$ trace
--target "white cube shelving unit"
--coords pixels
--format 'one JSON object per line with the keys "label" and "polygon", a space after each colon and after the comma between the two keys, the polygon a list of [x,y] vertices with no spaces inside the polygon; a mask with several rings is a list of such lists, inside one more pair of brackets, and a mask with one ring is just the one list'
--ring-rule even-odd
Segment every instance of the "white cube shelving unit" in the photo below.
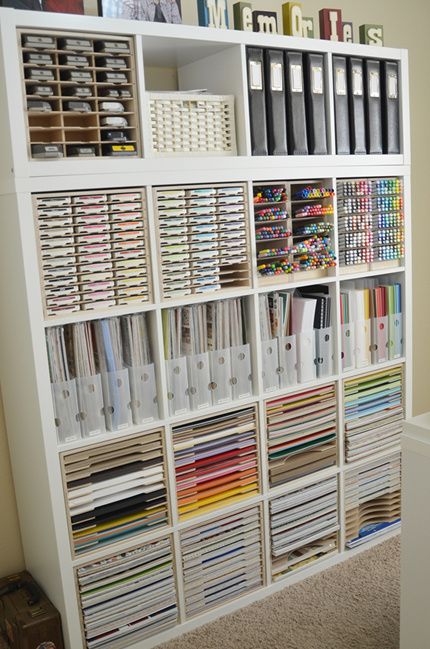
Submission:
{"label": "white cube shelving unit", "polygon": [[[343,381],[379,369],[404,365],[403,399],[406,417],[411,413],[411,238],[408,58],[406,50],[234,31],[223,31],[183,25],[165,25],[70,15],[60,15],[0,9],[0,131],[3,151],[0,160],[0,301],[2,308],[0,346],[0,376],[26,564],[61,613],[67,649],[85,648],[76,572],[80,567],[139,546],[166,552],[174,573],[178,614],[177,623],[153,636],[129,638],[132,649],[147,649],[350,557],[363,548],[345,550],[345,471],[398,451],[398,446],[346,466],[344,448]],[[134,43],[137,105],[139,157],[38,160],[29,158],[18,32],[37,30],[58,34],[67,29],[67,33],[129,36]],[[405,262],[378,266],[346,274],[337,267],[326,273],[298,273],[273,282],[259,279],[256,268],[255,225],[252,210],[253,184],[278,183],[327,178],[334,189],[339,179],[399,177],[403,182],[405,225]],[[108,191],[141,188],[146,194],[152,300],[131,306],[118,304],[102,311],[84,311],[51,318],[44,313],[33,202],[35,194]],[[144,311],[148,313],[154,349],[160,420],[72,443],[57,444],[45,335],[47,327]],[[76,557],[71,548],[61,463],[65,453],[136,434],[164,430],[169,510],[167,525]],[[250,267],[249,285],[172,299],[162,298],[153,187],[199,184],[220,186],[243,183],[249,206],[247,243]],[[170,416],[163,348],[162,310],[170,307],[229,298],[244,297],[247,305],[248,333],[253,369],[251,397],[175,416]],[[324,53],[326,65],[329,155],[322,156],[251,157],[247,79],[246,50],[247,45]],[[255,408],[259,472],[258,489],[247,498],[188,520],[180,520],[176,501],[173,426],[230,410]],[[263,359],[259,337],[259,294],[273,290],[292,289],[313,284],[327,284],[332,298],[334,345],[333,371],[330,376],[267,392],[263,388]],[[400,123],[401,155],[336,156],[332,68],[332,54],[398,61],[400,78]],[[151,129],[148,96],[154,88],[150,67],[176,68],[179,90],[207,87],[212,94],[235,95],[237,156],[161,156],[151,154]],[[269,483],[265,402],[291,393],[330,384],[335,388],[337,408],[337,464],[272,489]],[[403,356],[375,365],[342,371],[339,293],[343,281],[395,274],[403,289]],[[227,603],[192,608],[187,598],[189,578],[183,559],[194,549],[189,530],[197,526],[204,531],[206,522],[237,513],[254,529],[257,538],[249,591]],[[273,580],[270,531],[270,505],[273,498],[335,477],[337,492],[338,519],[327,532],[328,557]],[[333,238],[337,243],[336,201],[334,197]]]}

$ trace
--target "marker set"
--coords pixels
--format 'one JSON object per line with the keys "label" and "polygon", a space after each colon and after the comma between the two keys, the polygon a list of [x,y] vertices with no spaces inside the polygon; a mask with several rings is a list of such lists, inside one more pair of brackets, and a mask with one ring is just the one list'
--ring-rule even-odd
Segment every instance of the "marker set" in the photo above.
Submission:
{"label": "marker set", "polygon": [[293,183],[254,185],[254,205],[255,233],[257,252],[257,270],[260,277],[267,278],[279,277],[285,280],[285,275],[306,271],[317,271],[326,275],[327,269],[334,267],[336,263],[331,237],[333,230],[333,204],[334,190],[325,186],[322,181],[315,181],[309,184]]}
{"label": "marker set", "polygon": [[81,158],[91,158],[101,156],[138,156],[139,133],[137,119],[133,45],[131,38],[87,35],[83,37],[65,31],[59,36],[43,32],[33,31],[21,34],[22,76],[27,112],[27,119],[31,158],[36,160],[57,159],[66,157]]}
{"label": "marker set", "polygon": [[355,266],[363,264],[376,264],[375,269],[380,263],[398,265],[404,254],[404,235],[403,190],[401,178],[383,178],[381,179],[358,179],[338,181],[338,226],[340,265],[347,270],[349,266]]}
{"label": "marker set", "polygon": [[162,430],[156,430],[148,433],[120,439],[114,442],[91,446],[77,451],[62,454],[61,458],[72,547],[76,555],[102,548],[108,545],[155,529],[169,523],[166,486],[164,441]]}
{"label": "marker set", "polygon": [[206,185],[196,186],[155,188],[154,194],[159,236],[159,253],[161,260],[161,276],[163,297],[168,298],[211,292],[223,289],[250,285],[248,226],[248,217],[245,184],[217,186]]}
{"label": "marker set", "polygon": [[146,218],[145,196],[142,189],[132,189],[124,191],[108,190],[96,193],[40,194],[35,196],[35,212],[45,311],[48,317],[85,310],[106,309],[113,306],[142,303],[151,300],[150,280],[147,269]]}
{"label": "marker set", "polygon": [[300,489],[296,489],[269,501],[271,541],[272,576],[275,581],[280,579],[291,571],[299,569],[321,559],[325,558],[338,551],[338,534],[339,528],[337,476],[328,479],[310,484]]}
{"label": "marker set", "polygon": [[346,539],[346,548],[353,548],[400,526],[401,486],[401,464],[400,451],[385,458],[368,463],[363,467],[347,471],[345,475]]}
{"label": "marker set", "polygon": [[189,155],[236,155],[236,144],[234,106],[234,95],[214,95],[203,92],[197,93],[177,91],[178,92],[149,92],[148,96],[151,126],[151,153],[156,156]]}
{"label": "marker set", "polygon": [[384,451],[399,445],[404,416],[403,399],[403,370],[400,365],[391,369],[372,373],[364,376],[349,380],[344,382],[344,397],[345,447],[345,462],[351,462],[369,457],[372,453]]}
{"label": "marker set", "polygon": [[271,487],[276,487],[292,480],[297,479],[336,464],[337,456],[336,445],[337,433],[336,392],[334,383],[329,385],[296,393],[265,402],[269,475]]}

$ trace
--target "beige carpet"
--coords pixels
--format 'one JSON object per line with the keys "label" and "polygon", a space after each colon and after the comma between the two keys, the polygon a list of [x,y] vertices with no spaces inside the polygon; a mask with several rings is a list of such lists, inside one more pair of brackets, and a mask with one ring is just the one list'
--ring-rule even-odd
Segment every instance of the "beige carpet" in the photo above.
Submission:
{"label": "beige carpet", "polygon": [[399,649],[399,566],[400,542],[397,538],[385,542],[361,555],[234,613],[163,645],[161,649]]}

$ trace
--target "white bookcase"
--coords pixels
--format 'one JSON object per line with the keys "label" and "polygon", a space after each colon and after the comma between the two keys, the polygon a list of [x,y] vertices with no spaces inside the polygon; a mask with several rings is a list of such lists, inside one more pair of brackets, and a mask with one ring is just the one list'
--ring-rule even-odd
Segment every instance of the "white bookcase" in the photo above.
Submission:
{"label": "white bookcase", "polygon": [[[345,549],[345,480],[351,470],[359,474],[367,465],[396,454],[398,445],[346,465],[344,458],[344,381],[378,370],[403,365],[403,400],[406,417],[410,416],[412,335],[411,322],[411,228],[408,57],[406,50],[233,31],[223,31],[184,25],[167,25],[0,9],[0,131],[3,151],[0,160],[0,285],[1,311],[0,362],[1,382],[26,565],[61,612],[67,649],[84,648],[76,569],[109,556],[159,541],[164,553],[167,538],[170,542],[175,585],[178,616],[176,625],[144,639],[134,637],[111,647],[149,648],[346,559],[395,531],[354,549]],[[133,132],[139,153],[138,157],[43,160],[30,159],[18,34],[34,30],[56,34],[65,30],[96,39],[100,35],[130,37],[135,55],[136,102],[139,125]],[[400,178],[403,184],[405,227],[405,254],[404,261],[361,267],[347,274],[337,266],[326,271],[300,272],[274,281],[258,279],[253,211],[253,186],[323,179],[336,189],[338,179]],[[114,190],[137,189],[146,195],[147,249],[151,274],[151,291],[146,302],[48,317],[43,307],[34,194],[103,192]],[[57,444],[45,335],[48,327],[146,311],[150,322],[160,415],[160,419],[95,437]],[[68,515],[63,486],[62,459],[64,454],[151,431],[164,437],[169,513],[166,525],[75,557],[71,548]],[[244,271],[244,282],[230,288],[183,297],[163,298],[154,187],[242,184],[249,211],[247,218],[248,275]],[[248,340],[252,364],[252,394],[241,400],[169,416],[168,384],[163,351],[162,313],[165,308],[218,300],[229,297],[246,298]],[[323,53],[325,57],[329,155],[322,156],[251,157],[246,56],[247,45]],[[239,501],[180,521],[176,501],[174,453],[174,427],[211,415],[248,408],[255,412],[259,476],[257,492]],[[260,340],[259,297],[262,293],[317,284],[328,285],[332,299],[333,373],[308,382],[264,392],[263,385],[264,360]],[[331,56],[335,54],[398,61],[400,78],[400,123],[401,155],[336,155]],[[237,155],[182,156],[153,153],[148,95],[158,89],[153,68],[175,68],[180,91],[207,87],[212,94],[235,96]],[[277,487],[270,488],[267,452],[265,401],[330,384],[335,387],[337,420],[336,464]],[[207,609],[185,605],[190,575],[184,573],[183,558],[196,552],[189,529],[243,511],[259,526],[259,545],[249,592]],[[343,371],[341,358],[340,291],[344,281],[393,276],[402,284],[403,350],[400,358]],[[283,568],[272,570],[270,512],[273,499],[324,480],[330,489],[336,484],[338,521],[331,527],[327,557],[272,580]],[[335,195],[332,238],[338,258],[337,199]],[[276,512],[290,506],[280,500]]]}

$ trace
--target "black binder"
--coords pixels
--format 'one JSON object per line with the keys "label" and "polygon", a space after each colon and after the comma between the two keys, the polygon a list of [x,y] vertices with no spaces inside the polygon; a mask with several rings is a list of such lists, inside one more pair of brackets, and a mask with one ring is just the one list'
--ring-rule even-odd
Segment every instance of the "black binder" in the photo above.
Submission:
{"label": "black binder", "polygon": [[352,154],[363,154],[367,153],[366,146],[365,109],[364,108],[364,92],[363,63],[362,59],[350,57],[349,62],[348,71],[349,109],[350,131],[350,149]]}
{"label": "black binder", "polygon": [[248,74],[248,90],[249,98],[250,120],[252,155],[268,155],[268,149],[266,119],[266,108],[264,78],[264,73],[263,50],[259,48],[247,48]]}
{"label": "black binder", "polygon": [[268,139],[268,150],[270,155],[287,155],[288,151],[287,146],[287,126],[286,115],[285,92],[284,62],[283,51],[268,49],[264,53],[265,65],[266,112],[267,121]]}
{"label": "black binder", "polygon": [[299,155],[304,155],[308,154],[308,145],[306,125],[305,98],[304,88],[303,61],[302,53],[298,52],[287,52],[285,54],[285,73],[287,97],[287,119],[288,149],[290,154]]}
{"label": "black binder", "polygon": [[393,61],[381,61],[381,84],[382,118],[383,152],[389,154],[396,154],[400,153],[399,103],[399,92],[398,63]]}
{"label": "black binder", "polygon": [[348,101],[347,61],[345,56],[333,56],[334,101],[335,113],[336,147],[336,153],[345,155],[350,154],[349,112]]}
{"label": "black binder", "polygon": [[382,123],[381,100],[381,91],[380,62],[377,60],[365,60],[365,104],[366,126],[366,142],[368,154],[382,154]]}
{"label": "black binder", "polygon": [[310,154],[317,154],[324,155],[328,153],[325,100],[324,58],[322,54],[306,53],[304,57],[305,100],[306,103],[308,146]]}

